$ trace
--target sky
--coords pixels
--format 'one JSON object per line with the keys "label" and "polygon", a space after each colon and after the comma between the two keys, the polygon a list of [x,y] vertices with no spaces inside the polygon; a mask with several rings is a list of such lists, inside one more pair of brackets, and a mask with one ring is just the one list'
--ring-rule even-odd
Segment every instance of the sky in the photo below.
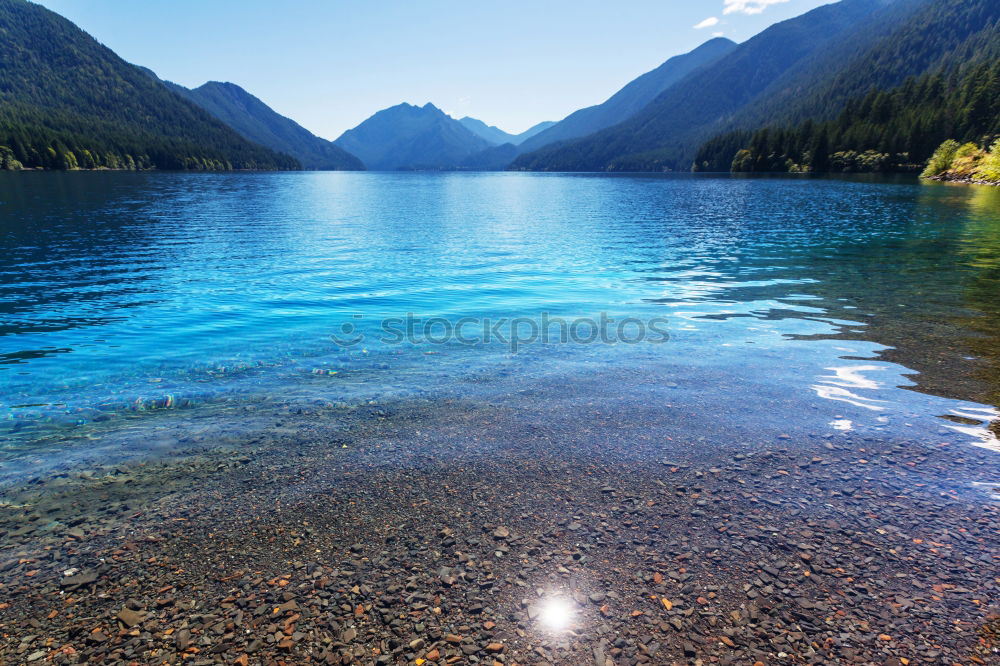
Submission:
{"label": "sky", "polygon": [[774,23],[803,13],[832,0],[627,0],[619,4],[603,0],[237,0],[33,0],[66,17],[128,61],[153,69],[160,77],[192,88],[210,80],[234,82],[319,136],[334,139],[378,110],[403,102],[422,105],[429,101],[457,118],[468,115],[516,134],[543,120],[558,120],[579,108],[600,103],[637,76],[717,35],[742,42]]}

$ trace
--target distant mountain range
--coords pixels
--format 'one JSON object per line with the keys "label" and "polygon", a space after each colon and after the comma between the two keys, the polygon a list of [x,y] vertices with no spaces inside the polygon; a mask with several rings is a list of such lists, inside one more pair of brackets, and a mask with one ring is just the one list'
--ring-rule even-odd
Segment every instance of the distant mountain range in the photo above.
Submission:
{"label": "distant mountain range", "polygon": [[602,103],[576,111],[560,121],[518,143],[512,141],[486,150],[467,159],[461,164],[461,168],[488,170],[506,168],[518,155],[550,145],[588,135],[626,120],[640,111],[665,90],[695,70],[716,61],[736,47],[735,42],[722,38],[714,38],[688,53],[670,58],[655,69],[638,77]]}
{"label": "distant mountain range", "polygon": [[370,170],[426,169],[451,169],[471,155],[490,147],[492,143],[430,103],[421,107],[403,103],[378,112],[354,128],[345,132],[334,142],[340,147],[359,157]]}
{"label": "distant mountain range", "polygon": [[915,168],[944,137],[983,142],[1000,132],[996,98],[1000,87],[1000,0],[841,0],[772,26],[741,44],[717,37],[635,79],[603,102],[515,135],[471,117],[453,118],[433,105],[400,104],[378,112],[332,142],[319,138],[233,83],[210,82],[192,90],[164,81],[124,61],[68,21],[28,0],[0,0],[0,168],[321,169],[505,169],[560,171],[756,170]]}
{"label": "distant mountain range", "polygon": [[210,81],[195,89],[188,89],[173,83],[167,83],[169,87],[195,103],[238,132],[244,138],[295,158],[305,170],[361,170],[365,168],[361,160],[329,141],[316,136],[290,119],[279,114],[255,97],[236,84]]}
{"label": "distant mountain range", "polygon": [[458,120],[463,126],[491,143],[498,145],[507,143],[518,145],[555,125],[556,121],[545,121],[537,124],[520,134],[516,135],[510,134],[494,126],[490,126],[480,120],[466,116]]}
{"label": "distant mountain range", "polygon": [[488,168],[501,169],[511,162],[518,153],[515,147],[556,125],[553,121],[539,123],[518,135],[511,134],[477,119],[466,116],[457,120],[430,103],[420,106],[404,103],[380,111],[335,140],[337,145],[359,156],[371,170],[426,170],[483,169],[479,160],[488,155]]}
{"label": "distant mountain range", "polygon": [[522,144],[520,152],[527,152],[557,142],[585,136],[627,120],[641,111],[664,91],[697,69],[714,62],[731,52],[737,45],[730,40],[721,37],[712,39],[688,53],[670,58],[655,69],[636,78],[601,104],[579,110]]}

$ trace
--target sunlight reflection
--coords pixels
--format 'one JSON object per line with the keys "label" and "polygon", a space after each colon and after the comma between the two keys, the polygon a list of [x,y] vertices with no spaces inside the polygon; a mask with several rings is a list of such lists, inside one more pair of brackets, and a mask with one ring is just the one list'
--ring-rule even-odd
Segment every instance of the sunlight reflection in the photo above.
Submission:
{"label": "sunlight reflection", "polygon": [[540,610],[539,617],[539,622],[547,629],[553,631],[562,631],[567,629],[573,617],[574,612],[571,604],[564,599],[558,598],[550,598],[544,602]]}
{"label": "sunlight reflection", "polygon": [[830,367],[825,369],[835,372],[835,377],[830,377],[824,378],[827,383],[845,387],[875,389],[879,388],[879,383],[865,377],[860,373],[865,372],[884,370],[883,367],[871,365],[864,365],[862,366],[850,366]]}
{"label": "sunlight reflection", "polygon": [[825,385],[813,385],[812,388],[820,397],[827,399],[845,402],[860,407],[875,411],[882,411],[886,409],[884,406],[869,404],[871,402],[885,402],[880,400],[870,399],[857,395],[843,388]]}
{"label": "sunlight reflection", "polygon": [[823,376],[819,378],[820,384],[813,385],[812,389],[822,398],[840,401],[875,411],[882,411],[886,407],[870,404],[886,401],[867,398],[859,395],[847,389],[879,389],[879,383],[866,377],[861,373],[875,371],[884,370],[883,366],[867,365],[859,366],[833,366],[825,369],[834,372],[833,376]]}
{"label": "sunlight reflection", "polygon": [[980,447],[995,451],[1000,453],[1000,440],[990,431],[980,426],[968,426],[948,424],[943,427],[959,433],[972,437],[971,445]]}
{"label": "sunlight reflection", "polygon": [[1000,440],[987,426],[994,420],[1000,417],[1000,411],[993,408],[986,408],[966,407],[962,409],[953,409],[949,410],[951,414],[964,418],[981,421],[979,425],[962,425],[951,423],[944,425],[948,429],[973,437],[972,445],[1000,452]]}

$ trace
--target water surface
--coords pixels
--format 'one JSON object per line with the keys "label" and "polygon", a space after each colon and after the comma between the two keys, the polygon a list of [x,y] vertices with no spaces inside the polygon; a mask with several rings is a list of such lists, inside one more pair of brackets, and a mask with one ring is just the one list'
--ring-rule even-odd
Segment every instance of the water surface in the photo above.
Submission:
{"label": "water surface", "polygon": [[[688,416],[676,419],[680,433],[711,447],[721,409],[739,411],[728,434],[759,443],[848,431],[890,437],[996,446],[985,427],[1000,399],[1000,191],[995,188],[922,184],[909,180],[526,174],[320,173],[183,174],[175,173],[0,173],[0,415],[0,478],[17,478],[89,448],[113,452],[116,424],[148,421],[154,429],[196,418],[224,419],[220,404],[337,405],[417,396],[483,399],[535,383],[546,387],[530,399],[562,401],[575,376],[605,372],[609,380],[579,400],[631,400],[645,408],[659,400]],[[381,333],[382,320],[407,316],[453,322],[468,318],[472,335],[483,319],[560,317],[665,320],[670,340],[660,343],[526,344],[515,355],[504,342],[391,343]],[[616,379],[632,368],[646,378],[641,387]]]}

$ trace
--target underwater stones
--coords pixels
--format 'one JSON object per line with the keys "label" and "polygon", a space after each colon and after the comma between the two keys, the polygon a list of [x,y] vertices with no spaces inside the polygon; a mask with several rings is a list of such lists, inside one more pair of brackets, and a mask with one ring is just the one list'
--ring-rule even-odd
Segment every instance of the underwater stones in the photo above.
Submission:
{"label": "underwater stones", "polygon": [[59,585],[71,591],[75,590],[80,587],[88,585],[97,581],[99,574],[96,569],[91,569],[74,575],[65,576],[59,581]]}
{"label": "underwater stones", "polygon": [[[898,464],[858,471],[858,445],[823,449],[822,463],[813,463],[814,449],[747,456],[737,473],[718,455],[673,471],[658,460],[628,459],[624,443],[581,456],[556,454],[538,442],[522,451],[445,449],[447,456],[400,445],[392,454],[353,442],[349,450],[304,437],[276,444],[223,474],[213,473],[230,458],[210,456],[161,469],[124,468],[131,484],[92,480],[94,490],[74,489],[74,501],[87,505],[86,540],[63,539],[62,528],[18,533],[17,524],[44,527],[51,514],[43,500],[14,517],[0,515],[11,548],[0,576],[7,642],[0,642],[0,660],[19,664],[41,647],[39,635],[74,648],[76,661],[153,663],[153,653],[189,663],[304,663],[307,657],[317,663],[488,663],[614,664],[704,663],[884,663],[888,657],[952,663],[976,652],[982,603],[996,591],[988,567],[997,548],[996,507],[939,489],[962,474],[992,475],[993,468],[948,451],[865,442],[864,459],[875,462],[891,454]],[[547,630],[540,611],[551,596],[567,601],[566,629]],[[91,583],[72,591],[61,582],[87,571]],[[96,620],[82,628],[67,611]],[[404,427],[391,440],[402,442]]]}
{"label": "underwater stones", "polygon": [[131,628],[142,622],[146,614],[129,608],[123,608],[116,616],[119,621],[127,628]]}

